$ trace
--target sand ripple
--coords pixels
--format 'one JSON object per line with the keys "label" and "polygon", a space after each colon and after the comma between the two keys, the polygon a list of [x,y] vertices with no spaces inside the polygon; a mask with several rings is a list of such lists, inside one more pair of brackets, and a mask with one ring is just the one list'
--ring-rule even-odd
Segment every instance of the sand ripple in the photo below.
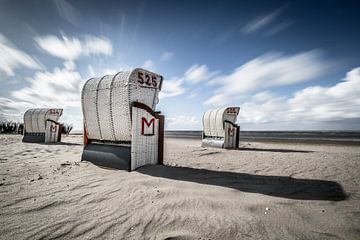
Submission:
{"label": "sand ripple", "polygon": [[253,144],[246,150],[233,151],[202,149],[196,140],[166,140],[166,166],[148,166],[132,172],[104,169],[85,162],[80,162],[82,147],[80,137],[71,136],[64,139],[67,144],[49,145],[20,143],[20,136],[0,136],[0,170],[1,176],[0,197],[0,239],[204,239],[359,239],[360,228],[359,179],[358,150],[350,147],[337,149],[320,146],[305,145],[283,146],[260,144]]}

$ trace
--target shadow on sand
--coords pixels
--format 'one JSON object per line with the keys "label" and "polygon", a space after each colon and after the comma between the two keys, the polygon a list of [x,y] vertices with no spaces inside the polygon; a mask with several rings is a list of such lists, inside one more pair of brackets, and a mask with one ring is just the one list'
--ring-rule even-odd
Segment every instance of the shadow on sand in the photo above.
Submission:
{"label": "shadow on sand", "polygon": [[343,190],[341,185],[336,182],[330,181],[311,179],[299,179],[281,176],[273,176],[257,175],[242,173],[229,172],[190,168],[186,167],[176,167],[161,165],[143,166],[135,171],[151,176],[183,181],[226,187],[235,189],[243,192],[256,193],[277,197],[300,200],[318,200],[341,201],[347,199],[347,195]]}
{"label": "shadow on sand", "polygon": [[230,150],[247,151],[259,151],[272,152],[289,153],[310,153],[314,151],[311,151],[302,150],[284,149],[276,149],[260,148],[256,148],[242,147],[238,147],[240,148],[232,149],[228,149]]}
{"label": "shadow on sand", "polygon": [[47,143],[40,142],[42,143],[38,143],[36,144],[45,145],[57,145],[72,146],[79,146],[83,145],[82,143],[78,143],[64,142]]}

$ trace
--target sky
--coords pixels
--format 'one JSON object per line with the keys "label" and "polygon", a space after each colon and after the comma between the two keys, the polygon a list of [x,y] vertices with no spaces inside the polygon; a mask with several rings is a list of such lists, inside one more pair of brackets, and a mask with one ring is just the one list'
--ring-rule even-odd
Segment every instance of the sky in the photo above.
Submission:
{"label": "sky", "polygon": [[360,3],[356,1],[177,1],[98,1],[68,0],[38,1],[0,0],[0,120],[22,121],[25,109],[36,107],[61,107],[65,111],[60,121],[73,124],[75,130],[81,130],[83,125],[80,97],[81,88],[87,79],[141,67],[162,75],[164,80],[157,109],[165,115],[167,130],[202,130],[202,115],[208,109],[226,106],[240,106],[238,121],[242,130],[360,130]]}

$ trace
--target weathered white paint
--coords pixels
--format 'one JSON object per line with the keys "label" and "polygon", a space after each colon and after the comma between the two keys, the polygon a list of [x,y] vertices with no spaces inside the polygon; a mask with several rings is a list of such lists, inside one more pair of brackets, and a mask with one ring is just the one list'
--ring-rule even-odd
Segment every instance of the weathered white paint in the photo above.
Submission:
{"label": "weathered white paint", "polygon": [[25,112],[24,117],[24,122],[25,132],[30,133],[45,133],[46,121],[48,119],[55,121],[58,121],[63,111],[62,109],[39,108],[37,109],[29,109]]}
{"label": "weathered white paint", "polygon": [[144,165],[155,164],[157,163],[158,155],[158,151],[159,133],[158,135],[159,127],[159,120],[145,110],[139,108],[133,107],[132,110],[132,127],[131,162],[131,170],[133,170]]}
{"label": "weathered white paint", "polygon": [[[24,117],[24,124],[25,134],[45,134],[45,143],[53,142],[57,142],[59,138],[59,134],[61,134],[60,124],[57,122],[62,114],[63,110],[62,109],[48,108],[38,108],[36,109],[29,109],[25,112]],[[56,133],[55,131],[56,128]]]}
{"label": "weathered white paint", "polygon": [[212,109],[205,112],[203,118],[203,145],[213,146],[227,148],[236,148],[238,144],[237,141],[238,136],[237,129],[236,121],[240,108],[238,107],[228,107],[226,108]]}
{"label": "weathered white paint", "polygon": [[[142,69],[138,68],[131,71],[121,72],[114,75],[109,75],[99,78],[93,78],[88,80],[83,87],[81,100],[87,139],[93,141],[111,142],[112,144],[121,143],[130,143],[131,149],[131,157],[130,170],[133,170],[141,166],[149,164],[155,164],[158,162],[159,126],[159,120],[149,112],[155,111],[155,107],[158,102],[158,95],[161,88],[163,77],[158,74]],[[150,110],[148,111],[131,105],[136,102],[146,105]]]}
{"label": "weathered white paint", "polygon": [[[137,102],[145,104],[154,110],[158,100],[158,94],[160,90],[162,82],[162,76],[143,69],[138,68],[131,71],[121,72],[114,75],[108,75],[101,78],[93,78],[88,80],[84,85],[82,92],[82,104],[84,120],[87,136],[89,139],[110,141],[131,141],[131,125],[130,110],[132,102]],[[147,81],[146,76],[149,76],[151,81]],[[154,86],[153,82],[156,82],[156,86]],[[141,79],[143,77],[143,84]]]}
{"label": "weathered white paint", "polygon": [[56,123],[52,121],[46,121],[45,141],[45,143],[53,143],[58,142],[59,136],[60,133],[61,135],[61,128],[60,130],[61,125]]}

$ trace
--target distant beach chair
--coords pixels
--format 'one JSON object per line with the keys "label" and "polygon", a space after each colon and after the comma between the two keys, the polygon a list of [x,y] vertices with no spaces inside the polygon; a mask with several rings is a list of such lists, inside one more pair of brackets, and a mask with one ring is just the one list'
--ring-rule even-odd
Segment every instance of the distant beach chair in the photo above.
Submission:
{"label": "distant beach chair", "polygon": [[62,114],[63,109],[48,108],[37,108],[35,109],[29,109],[25,112],[24,117],[24,131],[23,142],[39,142],[52,143],[61,141],[61,131],[62,125],[58,121]]}
{"label": "distant beach chair", "polygon": [[212,109],[205,112],[202,119],[203,125],[203,130],[202,147],[209,147],[228,148],[226,149],[234,148],[238,148],[239,144],[239,140],[240,126],[236,125],[237,116],[239,112],[240,108],[238,107],[228,107],[226,108]]}
{"label": "distant beach chair", "polygon": [[159,112],[155,112],[155,107],[158,102],[158,94],[161,89],[163,77],[155,73],[142,69],[138,68],[131,71],[120,72],[114,75],[109,75],[99,78],[91,78],[84,85],[82,91],[82,107],[84,122],[84,150],[82,156],[82,160],[90,161],[98,165],[131,171],[144,165],[153,164],[162,164],[163,156],[164,116]]}

